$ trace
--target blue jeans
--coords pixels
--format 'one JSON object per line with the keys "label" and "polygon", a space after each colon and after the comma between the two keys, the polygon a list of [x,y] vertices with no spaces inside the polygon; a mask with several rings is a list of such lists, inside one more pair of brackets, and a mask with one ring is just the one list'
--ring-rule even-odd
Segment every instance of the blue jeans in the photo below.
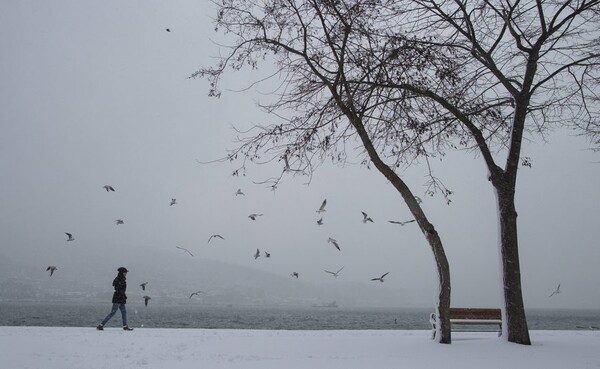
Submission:
{"label": "blue jeans", "polygon": [[111,311],[104,319],[101,323],[103,327],[115,314],[118,308],[121,311],[123,326],[127,326],[128,325],[127,320],[127,315],[126,308],[125,304],[123,304],[113,303]]}

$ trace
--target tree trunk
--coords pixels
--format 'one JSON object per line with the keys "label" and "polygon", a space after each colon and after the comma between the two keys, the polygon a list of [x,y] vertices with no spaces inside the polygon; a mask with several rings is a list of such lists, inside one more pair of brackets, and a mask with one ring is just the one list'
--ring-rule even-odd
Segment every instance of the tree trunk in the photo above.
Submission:
{"label": "tree trunk", "polygon": [[354,125],[371,159],[375,166],[391,183],[397,190],[403,198],[428,242],[433,253],[438,274],[438,299],[436,309],[437,319],[435,339],[440,343],[451,344],[451,334],[449,314],[451,295],[450,270],[448,262],[441,239],[434,227],[428,220],[421,207],[405,182],[387,165],[381,160],[368,137],[363,125],[354,122]]}
{"label": "tree trunk", "polygon": [[421,207],[405,182],[395,173],[391,167],[384,163],[378,154],[370,138],[360,117],[356,114],[354,110],[350,109],[344,104],[336,93],[335,89],[331,90],[333,96],[337,96],[338,105],[347,117],[356,130],[366,150],[369,157],[380,173],[384,175],[397,190],[403,198],[405,202],[427,240],[433,252],[438,274],[438,305],[436,308],[439,322],[436,326],[437,331],[436,338],[439,343],[451,344],[451,336],[449,315],[451,287],[450,280],[449,264],[439,235],[432,224],[428,220]]}
{"label": "tree trunk", "polygon": [[438,321],[436,325],[436,331],[435,336],[439,343],[451,344],[451,331],[449,315],[451,289],[449,264],[443,248],[441,240],[436,230],[431,225],[431,230],[427,232],[426,236],[433,252],[437,267],[439,284],[437,314]]}
{"label": "tree trunk", "polygon": [[503,319],[503,336],[510,342],[526,345],[531,345],[522,295],[520,268],[518,248],[517,223],[517,215],[514,203],[514,186],[506,186],[494,184],[497,194],[497,199],[499,212],[500,242],[500,248],[502,267],[502,284],[504,304],[502,311]]}
{"label": "tree trunk", "polygon": [[371,156],[375,165],[380,171],[392,184],[398,191],[404,199],[408,207],[426,238],[430,246],[434,256],[438,277],[438,299],[436,309],[437,319],[435,339],[440,343],[451,344],[451,331],[449,315],[451,296],[450,267],[443,246],[441,239],[434,227],[428,220],[414,196],[406,184],[395,173],[376,156]]}
{"label": "tree trunk", "polygon": [[438,277],[438,299],[436,308],[437,322],[436,326],[435,339],[440,343],[451,344],[451,329],[449,315],[451,296],[450,267],[443,246],[441,239],[434,227],[428,220],[412,193],[403,181],[387,166],[377,159],[375,165],[380,171],[395,187],[404,199],[408,207],[426,238],[430,246],[434,256]]}

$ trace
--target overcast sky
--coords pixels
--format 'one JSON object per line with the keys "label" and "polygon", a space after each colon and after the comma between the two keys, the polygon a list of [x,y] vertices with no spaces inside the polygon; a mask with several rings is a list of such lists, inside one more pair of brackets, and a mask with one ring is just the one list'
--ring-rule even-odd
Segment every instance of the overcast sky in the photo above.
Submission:
{"label": "overcast sky", "polygon": [[[201,66],[210,64],[219,53],[211,17],[215,12],[209,1],[14,1],[0,2],[0,248],[18,262],[36,260],[42,269],[74,246],[80,253],[82,269],[90,262],[85,250],[102,248],[108,275],[113,275],[113,265],[128,265],[118,254],[124,247],[143,251],[141,256],[151,259],[153,249],[179,253],[175,246],[186,247],[200,258],[260,269],[283,276],[300,270],[303,279],[316,283],[330,277],[322,271],[345,267],[339,278],[382,286],[369,280],[389,271],[384,285],[427,305],[435,301],[436,277],[433,256],[415,223],[399,226],[386,221],[412,219],[400,196],[378,172],[356,165],[319,167],[308,186],[305,178],[286,178],[274,193],[267,185],[253,184],[281,172],[281,163],[248,167],[247,176],[231,177],[235,164],[199,165],[196,160],[221,158],[232,145],[233,127],[265,120],[255,103],[264,97],[254,91],[239,93],[225,91],[220,99],[209,98],[207,81],[187,78]],[[519,175],[517,197],[523,287],[526,307],[569,308],[600,308],[600,276],[599,211],[600,157],[589,150],[586,141],[567,132],[559,132],[525,145],[523,155],[532,158],[533,168],[523,167]],[[500,302],[497,220],[494,195],[481,159],[459,152],[433,164],[437,174],[454,193],[450,207],[439,197],[425,197],[425,167],[412,168],[401,174],[424,201],[423,207],[440,234],[450,261],[454,306],[497,306]],[[231,89],[242,88],[248,76],[233,73],[225,82]],[[257,263],[252,256],[257,248],[273,253],[271,263]],[[316,225],[318,207],[325,198],[328,202],[323,226]],[[341,253],[327,243],[328,236],[339,240]],[[369,213],[375,223],[363,224],[361,210]],[[247,218],[250,213],[264,213],[255,222]],[[562,294],[548,297],[560,282]],[[215,232],[226,238],[206,242]],[[65,231],[77,239],[67,245]],[[102,187],[109,184],[117,191],[108,193]],[[168,206],[172,197],[177,199],[176,206]],[[246,196],[233,194],[240,187]],[[116,226],[115,219],[123,219],[125,224]]]}

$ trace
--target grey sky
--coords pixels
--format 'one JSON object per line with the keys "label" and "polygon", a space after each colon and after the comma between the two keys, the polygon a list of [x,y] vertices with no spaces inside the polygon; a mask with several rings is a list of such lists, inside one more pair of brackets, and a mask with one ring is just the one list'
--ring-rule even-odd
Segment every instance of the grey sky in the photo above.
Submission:
{"label": "grey sky", "polygon": [[[42,269],[76,251],[77,267],[83,270],[101,254],[110,275],[114,264],[129,264],[119,256],[124,247],[135,251],[150,263],[173,263],[174,274],[180,251],[175,246],[188,248],[199,258],[255,268],[285,277],[298,270],[304,280],[320,284],[333,278],[322,271],[344,268],[339,278],[406,295],[408,305],[433,305],[436,281],[434,263],[426,241],[414,223],[401,226],[386,221],[412,219],[400,197],[378,172],[358,166],[335,167],[325,163],[306,186],[306,178],[286,178],[274,193],[265,185],[252,184],[280,173],[282,164],[250,166],[246,176],[232,177],[235,166],[228,164],[199,165],[195,159],[208,160],[223,156],[233,137],[231,126],[259,122],[264,118],[254,103],[265,96],[252,92],[225,92],[219,100],[207,97],[207,81],[186,78],[220,52],[210,18],[214,12],[208,1],[91,1],[3,1],[0,5],[0,189],[0,249],[18,262],[36,260]],[[523,154],[532,158],[533,167],[520,170],[517,200],[523,285],[526,307],[571,308],[600,308],[598,231],[600,157],[588,150],[586,140],[558,131],[543,141],[527,143]],[[460,152],[433,164],[437,174],[454,193],[450,207],[439,197],[424,197],[425,167],[407,169],[403,177],[424,200],[424,208],[442,237],[452,270],[453,306],[499,306],[498,251],[494,195],[481,160]],[[238,90],[249,76],[232,74],[226,85]],[[318,207],[326,197],[328,203],[322,228],[316,225]],[[257,248],[273,253],[269,264],[251,257]],[[174,254],[173,260],[153,260],[152,250],[165,250]],[[339,240],[341,253],[327,243],[328,236]],[[375,222],[363,225],[361,211],[368,213]],[[368,281],[389,271],[384,284]],[[64,232],[72,232],[77,241],[67,244]],[[547,298],[560,282],[562,294]],[[265,213],[254,222],[247,218],[250,213]],[[101,186],[110,184],[117,190],[108,194]],[[206,241],[215,232],[226,239]],[[177,198],[178,205],[169,207],[170,198]],[[247,196],[233,195],[239,187]],[[114,225],[120,217],[126,224]]]}

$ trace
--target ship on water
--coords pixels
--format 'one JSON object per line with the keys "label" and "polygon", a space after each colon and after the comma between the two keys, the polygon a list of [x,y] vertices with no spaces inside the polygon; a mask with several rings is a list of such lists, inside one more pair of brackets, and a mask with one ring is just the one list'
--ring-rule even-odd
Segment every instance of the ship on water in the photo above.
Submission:
{"label": "ship on water", "polygon": [[337,308],[338,306],[337,302],[335,301],[333,301],[331,302],[319,304],[315,304],[311,305],[314,307],[321,308]]}

